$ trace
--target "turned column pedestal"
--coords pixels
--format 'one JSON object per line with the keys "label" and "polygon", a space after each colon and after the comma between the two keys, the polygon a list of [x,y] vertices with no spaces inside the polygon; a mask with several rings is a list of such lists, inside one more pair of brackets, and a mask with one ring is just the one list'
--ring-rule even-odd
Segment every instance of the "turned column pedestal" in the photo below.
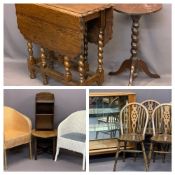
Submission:
{"label": "turned column pedestal", "polygon": [[133,80],[137,77],[139,69],[140,70],[141,70],[147,75],[152,78],[159,78],[161,77],[157,74],[155,74],[151,73],[148,67],[144,61],[140,58],[138,54],[139,36],[139,24],[140,18],[144,15],[153,13],[159,11],[162,7],[161,5],[157,4],[120,4],[114,6],[114,10],[119,11],[117,12],[123,13],[127,15],[130,15],[132,20],[131,37],[131,57],[123,62],[118,70],[114,72],[109,72],[109,75],[117,75],[121,73],[126,69],[129,69],[130,71],[129,84],[128,83],[129,86],[133,85]]}

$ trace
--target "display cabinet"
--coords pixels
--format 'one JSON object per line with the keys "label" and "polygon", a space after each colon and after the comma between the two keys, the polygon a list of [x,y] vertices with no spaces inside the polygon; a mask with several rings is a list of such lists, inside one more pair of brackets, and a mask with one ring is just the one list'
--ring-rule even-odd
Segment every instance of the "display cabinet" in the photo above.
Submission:
{"label": "display cabinet", "polygon": [[120,111],[124,105],[128,103],[135,102],[136,100],[136,94],[131,92],[91,92],[89,96],[89,137],[90,141],[89,150],[89,154],[92,155],[111,153],[116,151],[117,147],[117,138],[119,137],[120,133],[120,126],[119,115]]}

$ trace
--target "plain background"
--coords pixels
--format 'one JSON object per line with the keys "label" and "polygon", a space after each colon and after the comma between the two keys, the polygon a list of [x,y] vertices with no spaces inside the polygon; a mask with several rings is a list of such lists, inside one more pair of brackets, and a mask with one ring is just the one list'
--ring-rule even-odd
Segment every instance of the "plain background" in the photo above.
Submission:
{"label": "plain background", "polygon": [[[161,79],[153,79],[146,76],[145,74],[141,73],[135,81],[135,85],[160,85],[164,86],[167,85],[171,85],[171,17],[171,4],[164,4],[162,10],[154,14],[148,15],[143,16],[140,21],[140,57],[148,64],[151,71],[158,73],[161,77]],[[26,41],[24,40],[17,27],[16,19],[15,8],[13,4],[5,4],[4,7],[4,85],[35,85],[42,86],[42,82],[38,76],[37,79],[31,80],[28,75],[27,64],[26,65],[27,59]],[[131,27],[131,20],[129,16],[115,12],[114,11],[113,38],[105,47],[104,50],[104,61],[105,77],[105,81],[103,85],[124,85],[128,85],[129,76],[129,72],[124,73],[118,76],[108,76],[107,74],[109,71],[118,69],[120,65],[125,59],[130,57],[130,49]],[[97,56],[97,47],[92,44],[89,44],[89,60],[90,66],[94,71],[96,70]],[[62,85],[61,83],[50,80],[48,85]],[[36,53],[38,53],[37,48],[35,48]]]}
{"label": "plain background", "polygon": [[58,124],[69,115],[75,111],[84,110],[86,109],[86,91],[84,90],[79,89],[79,90],[74,89],[70,89],[48,90],[44,90],[36,89],[38,90],[32,89],[5,89],[4,92],[4,104],[5,106],[9,106],[28,116],[31,120],[34,128],[35,116],[35,99],[36,93],[43,92],[50,92],[54,94],[55,98],[55,106],[54,104],[55,110],[55,114],[54,118],[55,128],[57,128]]}

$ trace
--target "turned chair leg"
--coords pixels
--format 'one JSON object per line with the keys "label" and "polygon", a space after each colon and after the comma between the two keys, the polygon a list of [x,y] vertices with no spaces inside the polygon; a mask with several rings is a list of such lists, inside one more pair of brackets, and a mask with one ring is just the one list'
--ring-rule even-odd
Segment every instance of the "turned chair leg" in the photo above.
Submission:
{"label": "turned chair leg", "polygon": [[125,162],[125,154],[126,156],[125,152],[127,144],[126,140],[125,142],[124,140],[124,145],[123,158],[123,162]]}
{"label": "turned chair leg", "polygon": [[120,141],[118,141],[118,145],[117,150],[115,157],[114,168],[113,166],[113,171],[116,171],[116,168],[119,155],[120,151]]}
{"label": "turned chair leg", "polygon": [[153,147],[153,143],[151,143],[150,146],[150,148],[148,156],[148,167],[149,169],[150,165],[152,157]]}
{"label": "turned chair leg", "polygon": [[144,144],[142,141],[141,144],[143,154],[145,167],[145,171],[148,171],[148,163],[146,154]]}

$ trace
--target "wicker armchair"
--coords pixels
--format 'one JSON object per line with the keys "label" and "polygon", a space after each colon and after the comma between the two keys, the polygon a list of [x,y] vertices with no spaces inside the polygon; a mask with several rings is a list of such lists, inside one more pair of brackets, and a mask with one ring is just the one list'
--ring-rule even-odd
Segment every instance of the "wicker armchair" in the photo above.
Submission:
{"label": "wicker armchair", "polygon": [[31,137],[31,133],[32,125],[30,119],[26,116],[12,108],[5,106],[4,109],[4,165],[6,170],[7,168],[7,164],[6,151],[11,148],[21,145],[25,144],[29,144],[30,159],[32,158]]}
{"label": "wicker armchair", "polygon": [[80,111],[78,111],[71,114],[64,120],[59,124],[57,131],[58,131],[57,136],[57,145],[55,159],[56,162],[59,152],[60,148],[63,148],[68,150],[77,152],[82,154],[83,156],[83,161],[82,170],[85,170],[85,161],[86,143],[86,111],[84,110]]}

